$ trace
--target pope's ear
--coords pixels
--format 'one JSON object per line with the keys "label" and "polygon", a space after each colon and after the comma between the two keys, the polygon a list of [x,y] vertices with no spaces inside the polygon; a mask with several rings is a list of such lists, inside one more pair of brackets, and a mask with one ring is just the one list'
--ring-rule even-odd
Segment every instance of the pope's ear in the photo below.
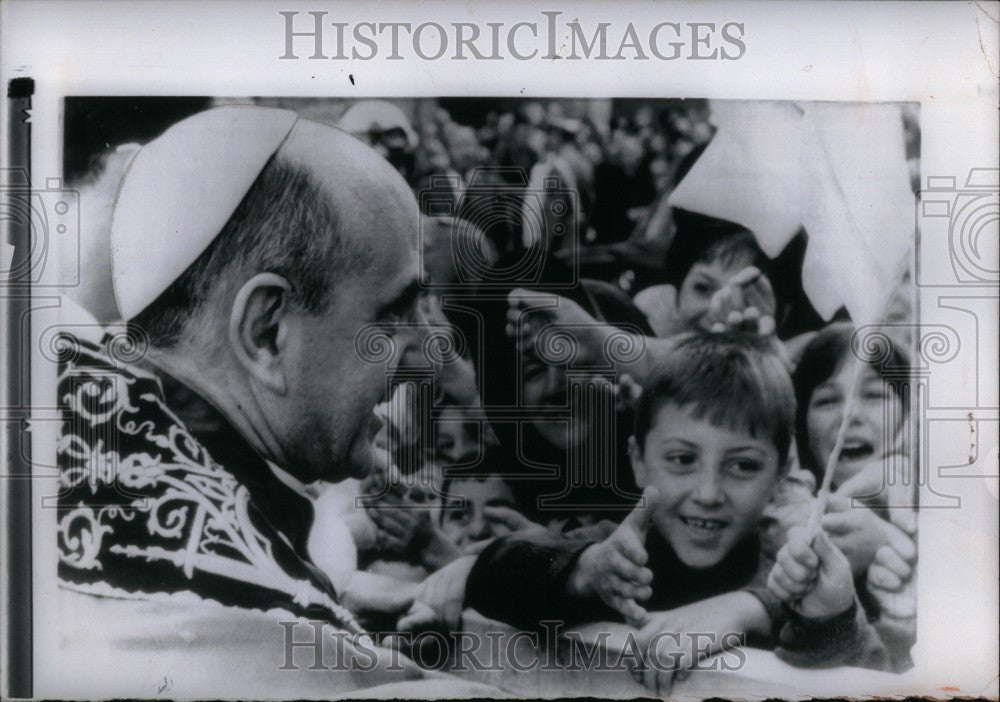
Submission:
{"label": "pope's ear", "polygon": [[630,459],[636,484],[640,489],[644,489],[648,483],[648,478],[646,468],[640,448],[634,435],[629,437],[628,444]]}
{"label": "pope's ear", "polygon": [[287,391],[287,383],[280,357],[286,346],[288,335],[288,324],[287,315],[289,311],[291,287],[287,279],[272,273],[260,273],[247,281],[236,294],[230,313],[229,324],[229,341],[234,354],[247,371],[260,383],[275,393],[282,394]]}

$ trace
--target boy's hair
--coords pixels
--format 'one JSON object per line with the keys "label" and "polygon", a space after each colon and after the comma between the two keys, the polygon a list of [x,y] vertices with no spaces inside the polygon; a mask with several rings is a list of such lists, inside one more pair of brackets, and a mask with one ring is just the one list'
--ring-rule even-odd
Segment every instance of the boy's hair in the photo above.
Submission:
{"label": "boy's hair", "polygon": [[694,416],[733,431],[745,431],[755,438],[770,440],[778,451],[780,466],[786,465],[791,446],[795,422],[795,395],[787,365],[772,340],[741,332],[712,333],[698,330],[678,336],[670,355],[644,386],[636,410],[634,437],[640,451],[660,409],[667,404],[693,408]]}

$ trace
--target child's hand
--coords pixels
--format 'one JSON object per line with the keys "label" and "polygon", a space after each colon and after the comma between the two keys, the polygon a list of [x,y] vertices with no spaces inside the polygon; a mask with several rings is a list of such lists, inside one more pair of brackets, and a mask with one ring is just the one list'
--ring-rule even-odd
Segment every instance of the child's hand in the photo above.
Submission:
{"label": "child's hand", "polygon": [[645,626],[634,637],[644,659],[642,668],[633,669],[633,676],[658,696],[670,695],[673,683],[684,679],[692,668],[735,643],[730,637],[736,634],[744,638],[749,631],[766,633],[770,628],[770,622],[760,600],[746,592],[733,592],[709,598],[670,610],[651,613]]}
{"label": "child's hand", "polygon": [[644,625],[648,616],[646,610],[637,603],[649,599],[652,595],[651,585],[653,578],[652,572],[644,567],[649,557],[645,548],[645,536],[650,524],[650,519],[657,496],[656,488],[646,488],[643,499],[614,532],[603,541],[588,547],[580,556],[569,578],[567,589],[571,596],[582,597],[596,596],[624,616],[628,623],[637,627]]}
{"label": "child's hand", "polygon": [[845,556],[821,530],[813,536],[805,527],[797,527],[790,530],[787,542],[779,552],[774,566],[768,578],[768,588],[792,609],[806,619],[825,619],[839,614],[849,609],[854,600],[855,592],[850,564]]}
{"label": "child's hand", "polygon": [[901,479],[889,480],[891,471],[901,471],[910,465],[908,455],[895,453],[872,461],[837,487],[835,494],[847,498],[862,500],[865,505],[898,508],[912,504],[912,498],[909,493],[912,487]]}
{"label": "child's hand", "polygon": [[400,631],[415,631],[424,629],[437,628],[446,631],[457,631],[461,623],[466,582],[476,559],[472,556],[465,556],[455,560],[440,570],[430,575],[418,585],[414,601],[408,612],[399,619],[397,626]]}
{"label": "child's hand", "polygon": [[860,575],[864,573],[874,560],[876,553],[881,546],[888,544],[901,553],[909,554],[912,541],[900,528],[880,517],[867,507],[861,506],[852,506],[852,499],[838,495],[831,495],[827,504],[828,511],[821,519],[821,524],[833,542],[844,554],[851,564],[855,574]]}
{"label": "child's hand", "polygon": [[462,549],[437,526],[432,521],[428,520],[428,534],[425,539],[419,555],[421,564],[430,572],[435,572],[462,555]]}
{"label": "child's hand", "polygon": [[633,302],[645,315],[656,336],[660,338],[667,338],[683,331],[685,327],[685,323],[679,312],[677,302],[677,290],[675,286],[667,284],[646,287],[634,297]]}
{"label": "child's hand", "polygon": [[540,524],[532,521],[518,511],[509,507],[495,505],[483,507],[483,517],[491,523],[491,531],[495,537],[504,536],[512,533],[527,534],[542,534],[547,532],[546,528]]}
{"label": "child's hand", "polygon": [[461,549],[463,555],[478,555],[497,538],[515,533],[521,536],[542,535],[549,531],[544,526],[532,521],[513,508],[502,506],[485,506],[483,510],[483,516],[490,525],[490,537],[471,542]]}
{"label": "child's hand", "polygon": [[902,554],[890,545],[885,545],[878,549],[874,560],[867,573],[867,589],[880,606],[882,614],[895,619],[912,619],[916,613],[914,570],[916,549],[911,541],[912,550],[905,550]]}
{"label": "child's hand", "polygon": [[379,530],[375,547],[381,555],[408,556],[412,555],[427,543],[433,527],[428,510],[408,509],[386,505],[379,508],[369,510],[368,514]]}
{"label": "child's hand", "polygon": [[605,344],[609,336],[617,332],[614,328],[597,320],[577,303],[567,298],[549,294],[544,296],[554,301],[539,300],[540,294],[524,289],[515,289],[508,294],[508,306],[506,334],[514,340],[519,353],[538,357],[538,341],[540,333],[548,328],[552,331],[570,336],[575,341],[576,363],[588,365],[602,365],[607,363]]}
{"label": "child's hand", "polygon": [[708,319],[712,331],[719,332],[729,329],[737,329],[766,336],[774,333],[776,325],[774,316],[776,311],[776,300],[771,284],[758,268],[749,265],[732,277],[725,286],[715,292],[710,303]]}

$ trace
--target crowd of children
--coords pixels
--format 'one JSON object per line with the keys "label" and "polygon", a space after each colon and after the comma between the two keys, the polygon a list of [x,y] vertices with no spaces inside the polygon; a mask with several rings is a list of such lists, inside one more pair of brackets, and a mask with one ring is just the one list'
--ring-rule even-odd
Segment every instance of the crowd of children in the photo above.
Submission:
{"label": "crowd of children", "polygon": [[[771,648],[793,665],[813,667],[848,665],[896,671],[907,669],[915,636],[914,569],[917,555],[914,497],[903,474],[911,469],[906,340],[897,340],[887,358],[863,360],[852,353],[853,327],[847,320],[809,327],[751,232],[736,225],[676,212],[666,281],[630,296],[619,286],[587,280],[554,291],[543,285],[526,312],[519,285],[468,287],[459,304],[432,295],[426,315],[453,336],[450,351],[433,359],[425,381],[399,382],[383,413],[385,423],[376,443],[384,450],[384,467],[369,478],[326,488],[320,497],[353,537],[355,554],[338,562],[381,581],[336,574],[346,588],[397,588],[413,597],[394,625],[457,627],[464,607],[519,628],[535,628],[545,620],[625,622],[647,640],[681,620],[704,631],[741,631],[750,645]],[[855,398],[827,497],[816,494],[830,460],[850,394]],[[608,361],[606,340],[617,334],[639,348],[640,360]],[[544,352],[543,336],[554,329],[563,331],[567,349]],[[504,270],[503,252],[494,252],[493,263]]]}

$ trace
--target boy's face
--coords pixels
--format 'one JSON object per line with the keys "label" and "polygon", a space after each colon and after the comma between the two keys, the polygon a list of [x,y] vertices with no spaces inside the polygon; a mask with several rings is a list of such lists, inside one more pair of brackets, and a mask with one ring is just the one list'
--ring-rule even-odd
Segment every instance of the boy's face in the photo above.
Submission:
{"label": "boy's face", "polygon": [[502,535],[497,529],[497,525],[484,515],[484,507],[502,507],[515,508],[514,497],[509,485],[499,477],[491,476],[484,479],[475,479],[455,480],[448,486],[447,493],[464,499],[464,504],[456,498],[447,498],[442,513],[442,531],[458,545],[463,546],[497,536]]}
{"label": "boy's face", "polygon": [[639,454],[632,440],[636,480],[640,487],[655,486],[660,494],[652,515],[652,523],[686,565],[696,568],[708,568],[721,562],[736,545],[757,529],[762,513],[781,477],[778,451],[770,441],[756,439],[748,434],[718,427],[703,419],[696,419],[690,407],[680,407],[667,403],[659,409]]}
{"label": "boy's face", "polygon": [[677,299],[677,309],[681,322],[687,326],[698,327],[708,330],[711,325],[707,318],[712,296],[734,276],[751,263],[749,259],[728,265],[719,260],[708,262],[699,262],[694,264],[685,277],[678,292]]}
{"label": "boy's face", "polygon": [[[862,371],[851,417],[846,431],[845,442],[833,474],[832,485],[835,488],[856,474],[872,462],[880,460],[895,449],[902,417],[902,401],[870,366],[866,366]],[[829,379],[815,388],[810,396],[806,419],[809,449],[818,467],[824,468],[836,442],[853,370],[851,363],[843,363]],[[897,420],[893,426],[886,426],[885,417]]]}

